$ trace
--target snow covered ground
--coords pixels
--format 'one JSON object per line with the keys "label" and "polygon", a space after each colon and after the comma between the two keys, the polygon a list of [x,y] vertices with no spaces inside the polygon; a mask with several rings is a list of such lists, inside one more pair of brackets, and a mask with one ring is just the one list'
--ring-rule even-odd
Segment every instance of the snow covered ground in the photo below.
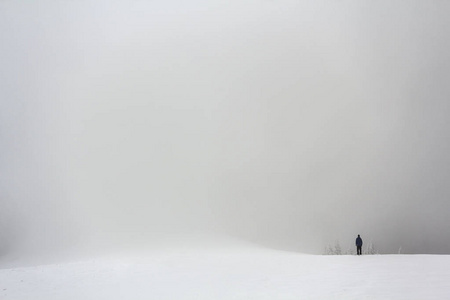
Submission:
{"label": "snow covered ground", "polygon": [[331,256],[311,255],[266,249],[259,246],[241,245],[212,247],[204,246],[181,246],[92,258],[79,261],[21,267],[9,267],[0,269],[0,299],[20,300],[25,299],[44,300],[59,299],[159,299],[300,299],[448,299],[450,295],[450,256],[439,255],[389,255],[359,256]]}

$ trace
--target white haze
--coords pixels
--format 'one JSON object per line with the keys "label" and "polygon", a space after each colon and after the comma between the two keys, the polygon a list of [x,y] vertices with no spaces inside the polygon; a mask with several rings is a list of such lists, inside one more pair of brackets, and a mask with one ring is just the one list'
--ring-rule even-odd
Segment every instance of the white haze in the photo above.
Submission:
{"label": "white haze", "polygon": [[256,1],[33,1],[0,1],[0,102],[0,242],[2,254],[24,248],[32,251],[78,247],[86,243],[150,241],[163,234],[207,233],[232,235],[275,248],[321,253],[325,245],[339,240],[343,248],[352,247],[357,234],[361,234],[366,244],[372,241],[381,253],[396,253],[401,246],[404,253],[450,253],[448,234],[450,203],[449,169],[450,53],[449,1]]}

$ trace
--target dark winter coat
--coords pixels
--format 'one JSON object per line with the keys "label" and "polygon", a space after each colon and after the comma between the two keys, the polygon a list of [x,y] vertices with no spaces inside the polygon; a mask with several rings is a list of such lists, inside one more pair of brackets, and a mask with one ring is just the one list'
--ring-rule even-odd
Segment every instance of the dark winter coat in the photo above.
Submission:
{"label": "dark winter coat", "polygon": [[361,238],[359,237],[357,237],[356,240],[356,246],[361,247],[363,244],[363,242]]}

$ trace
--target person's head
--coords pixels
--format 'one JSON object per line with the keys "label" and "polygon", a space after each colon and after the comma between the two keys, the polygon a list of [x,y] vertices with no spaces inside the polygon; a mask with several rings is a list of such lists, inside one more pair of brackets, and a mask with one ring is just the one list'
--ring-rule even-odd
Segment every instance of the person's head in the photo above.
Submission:
{"label": "person's head", "polygon": [[359,233],[358,236],[359,237],[360,237]]}

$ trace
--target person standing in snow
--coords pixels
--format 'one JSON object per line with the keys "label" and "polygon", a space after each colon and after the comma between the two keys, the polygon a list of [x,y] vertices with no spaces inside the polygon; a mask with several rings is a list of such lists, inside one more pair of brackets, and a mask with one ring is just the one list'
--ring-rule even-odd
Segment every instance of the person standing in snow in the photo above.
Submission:
{"label": "person standing in snow", "polygon": [[357,255],[361,255],[362,253],[362,248],[363,242],[359,234],[358,233],[358,237],[356,239]]}

